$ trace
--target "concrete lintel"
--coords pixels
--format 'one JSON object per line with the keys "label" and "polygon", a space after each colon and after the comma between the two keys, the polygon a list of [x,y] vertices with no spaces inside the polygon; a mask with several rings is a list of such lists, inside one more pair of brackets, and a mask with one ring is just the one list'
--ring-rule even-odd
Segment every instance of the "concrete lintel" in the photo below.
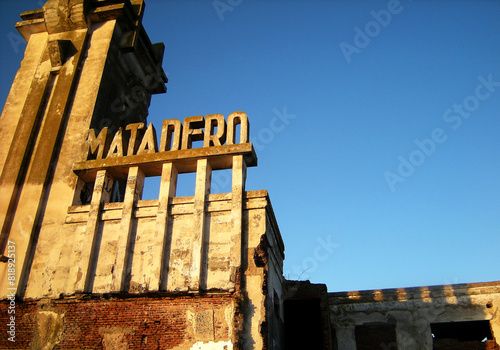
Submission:
{"label": "concrete lintel", "polygon": [[210,147],[161,152],[150,154],[145,154],[85,161],[74,164],[73,171],[86,182],[93,182],[97,171],[105,169],[111,173],[117,179],[125,179],[128,174],[128,168],[132,166],[139,166],[146,176],[160,176],[162,173],[162,167],[164,162],[172,162],[180,173],[187,173],[196,172],[197,166],[197,160],[205,158],[210,158],[210,164],[213,170],[226,169],[232,168],[233,156],[238,155],[242,155],[245,161],[247,167],[257,166],[257,157],[254,149],[252,143],[242,143],[242,144],[218,146]]}
{"label": "concrete lintel", "polygon": [[500,281],[494,281],[492,282],[461,284],[441,285],[402,288],[392,289],[349,291],[329,293],[330,305],[356,304],[371,303],[411,301],[419,302],[426,299],[434,300],[443,299],[452,296],[459,298],[469,298],[473,296],[485,294],[495,294],[500,293]]}

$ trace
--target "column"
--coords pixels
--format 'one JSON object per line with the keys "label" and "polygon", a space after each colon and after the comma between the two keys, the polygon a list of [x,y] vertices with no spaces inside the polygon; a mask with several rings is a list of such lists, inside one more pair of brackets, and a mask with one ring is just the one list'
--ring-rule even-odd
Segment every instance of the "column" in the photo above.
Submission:
{"label": "column", "polygon": [[102,233],[99,229],[99,224],[103,203],[109,202],[113,180],[111,176],[104,169],[97,172],[86,228],[85,235],[81,242],[77,242],[74,251],[77,255],[80,251],[80,257],[71,276],[77,276],[75,291],[91,293],[92,292],[100,246]]}
{"label": "column", "polygon": [[[76,51],[68,60],[68,63],[58,68],[61,72],[55,73],[50,64],[54,55],[63,55],[66,53],[48,49],[54,44],[58,49],[60,41],[49,36],[46,51],[43,55],[32,83],[15,131],[14,137],[0,177],[0,226],[1,234],[0,247],[2,252],[9,237],[16,242],[16,264],[20,267],[16,272],[21,274],[18,278],[18,295],[23,296],[28,279],[48,195],[48,184],[52,181],[65,121],[68,117],[67,111],[74,95],[73,86],[79,73],[77,69],[87,36],[86,29],[54,37],[61,38],[68,38]],[[29,235],[17,231],[19,220],[23,221],[23,230]],[[29,218],[28,222],[23,218]]]}
{"label": "column", "polygon": [[349,350],[356,350],[355,330],[355,326],[337,326],[336,329],[336,334],[338,346],[338,349]]}
{"label": "column", "polygon": [[[413,350],[425,350],[432,349],[432,343],[431,341],[430,347],[426,346],[420,346],[418,341],[416,338],[420,333],[417,328],[415,324],[418,320],[415,319],[414,315],[408,315],[408,317],[404,319],[398,317],[397,320],[396,327],[397,343],[398,349]],[[428,335],[430,338],[432,340],[430,329],[430,325],[427,324],[429,330]]]}
{"label": "column", "polygon": [[144,182],[144,173],[136,166],[129,168],[129,170],[125,192],[120,229],[117,239],[118,243],[116,261],[112,281],[112,291],[116,291],[128,292],[129,289],[132,265],[136,234],[136,230],[132,230],[133,212],[136,205],[141,196]]}
{"label": "column", "polygon": [[159,284],[159,290],[163,291],[167,290],[169,265],[171,250],[172,236],[172,232],[168,232],[168,227],[170,204],[171,199],[175,197],[178,172],[175,166],[171,163],[165,163],[162,167],[162,172],[158,205],[157,222],[157,228],[155,234],[155,239],[158,243],[154,248],[154,256],[161,256],[160,270],[159,275],[159,280],[157,280],[157,274],[151,274],[152,281],[151,284],[154,285]]}
{"label": "column", "polygon": [[232,186],[231,209],[231,225],[232,229],[231,236],[230,261],[230,281],[235,284],[236,281],[236,273],[241,264],[242,225],[243,209],[243,203],[245,191],[246,173],[246,164],[242,155],[233,156],[232,173]]}
{"label": "column", "polygon": [[206,286],[207,258],[205,248],[208,248],[208,239],[205,224],[206,202],[210,193],[211,175],[212,169],[207,159],[199,159],[197,162],[197,167],[195,191],[194,201],[193,224],[193,238],[191,256],[191,264],[188,289],[192,291],[196,291]]}

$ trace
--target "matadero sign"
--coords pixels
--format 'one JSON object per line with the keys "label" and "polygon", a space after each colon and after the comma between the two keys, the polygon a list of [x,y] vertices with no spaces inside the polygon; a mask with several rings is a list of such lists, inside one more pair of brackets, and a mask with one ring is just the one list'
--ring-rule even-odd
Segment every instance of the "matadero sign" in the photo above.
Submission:
{"label": "matadero sign", "polygon": [[[209,158],[213,169],[226,169],[231,167],[233,155],[243,155],[247,166],[257,166],[257,159],[252,145],[249,141],[249,121],[246,113],[238,111],[230,114],[226,120],[222,114],[201,115],[184,118],[183,124],[179,119],[168,119],[163,121],[159,144],[154,126],[150,123],[147,129],[144,123],[133,123],[126,126],[124,131],[121,127],[111,136],[106,126],[97,134],[93,128],[88,131],[85,144],[86,160],[75,164],[74,170],[82,179],[91,180],[97,170],[108,169],[117,176],[125,175],[127,167],[134,165],[141,166],[147,176],[161,175],[161,164],[165,162],[175,162],[179,172],[194,172],[196,168],[196,159]],[[193,142],[203,141],[202,147],[193,148]]]}
{"label": "matadero sign", "polygon": [[[192,141],[203,141],[203,147],[230,145],[247,143],[249,138],[249,124],[247,115],[243,112],[234,112],[228,116],[227,126],[223,114],[212,114],[205,117],[201,115],[184,118],[183,124],[177,119],[168,119],[163,121],[162,126],[160,142],[158,147],[155,127],[150,123],[140,140],[140,131],[145,129],[144,123],[133,123],[126,126],[125,130],[130,132],[128,139],[128,145],[126,144],[123,129],[119,128],[110,142],[107,127],[103,128],[97,137],[93,128],[89,130],[87,136],[88,154],[86,159],[97,159],[128,156],[180,150],[192,149]],[[240,124],[240,132],[239,139],[237,141],[236,128]]]}

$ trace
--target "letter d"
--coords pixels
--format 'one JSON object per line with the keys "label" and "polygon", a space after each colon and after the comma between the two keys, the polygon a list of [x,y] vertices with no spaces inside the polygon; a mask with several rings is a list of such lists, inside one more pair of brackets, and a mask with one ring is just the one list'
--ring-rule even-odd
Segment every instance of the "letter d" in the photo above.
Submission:
{"label": "letter d", "polygon": [[428,139],[423,139],[425,140],[420,141],[417,139],[415,139],[415,144],[428,156],[430,156],[435,150],[435,144],[432,140]]}
{"label": "letter d", "polygon": [[391,15],[389,11],[385,10],[380,10],[378,13],[373,10],[370,13],[374,19],[378,22],[384,27],[388,26],[390,24],[391,20]]}
{"label": "letter d", "polygon": [[[354,44],[359,48],[366,48],[369,44],[371,41],[366,34],[362,32],[362,31],[359,27],[355,27],[354,30],[356,33],[356,34],[354,38]],[[361,39],[362,39],[362,41],[358,40]]]}
{"label": "letter d", "polygon": [[407,177],[411,176],[414,172],[415,170],[413,166],[406,160],[401,156],[400,157],[399,155],[398,160],[400,160],[400,163],[398,167],[398,171],[399,175],[403,177]]}

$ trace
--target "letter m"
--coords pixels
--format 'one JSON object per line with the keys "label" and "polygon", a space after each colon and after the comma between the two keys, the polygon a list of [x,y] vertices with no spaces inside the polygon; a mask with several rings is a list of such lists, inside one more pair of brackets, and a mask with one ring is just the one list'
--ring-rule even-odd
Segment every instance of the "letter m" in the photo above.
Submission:
{"label": "letter m", "polygon": [[96,137],[94,129],[90,129],[87,134],[86,145],[88,151],[87,155],[87,159],[102,159],[105,149],[107,145],[107,139],[108,139],[107,135],[108,127],[103,127],[98,136]]}

